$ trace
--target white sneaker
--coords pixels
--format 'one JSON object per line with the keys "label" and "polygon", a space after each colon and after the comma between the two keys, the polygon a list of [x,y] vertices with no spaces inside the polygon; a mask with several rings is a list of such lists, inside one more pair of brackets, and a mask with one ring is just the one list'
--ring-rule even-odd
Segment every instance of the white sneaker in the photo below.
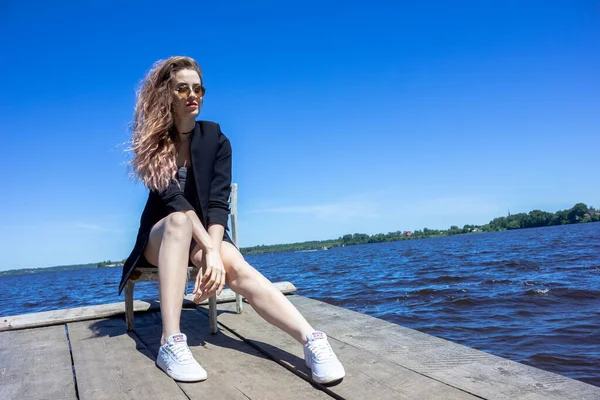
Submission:
{"label": "white sneaker", "polygon": [[320,383],[330,383],[341,379],[345,376],[345,372],[344,368],[334,353],[330,345],[324,332],[316,331],[307,336],[308,341],[304,346],[305,365],[311,370],[313,381]]}
{"label": "white sneaker", "polygon": [[207,379],[207,373],[194,358],[187,344],[187,339],[186,335],[181,333],[171,335],[167,339],[167,343],[160,347],[156,361],[156,365],[172,378],[178,381],[190,382],[201,381]]}

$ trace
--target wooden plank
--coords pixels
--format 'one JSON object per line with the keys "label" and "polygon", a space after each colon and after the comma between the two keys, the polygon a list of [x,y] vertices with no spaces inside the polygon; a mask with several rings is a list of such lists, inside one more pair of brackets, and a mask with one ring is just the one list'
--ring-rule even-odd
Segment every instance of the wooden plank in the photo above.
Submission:
{"label": "wooden plank", "polygon": [[[346,377],[339,384],[322,388],[327,392],[346,399],[364,399],[368,398],[425,400],[430,399],[458,400],[477,399],[478,397],[423,376],[415,372],[336,339],[329,335],[330,343],[345,367]],[[264,321],[249,305],[241,315],[233,314],[234,304],[222,306],[219,320],[224,332],[230,329],[295,373],[307,380],[311,380],[310,371],[304,364],[302,347],[291,336]]]}
{"label": "wooden plank", "polygon": [[[0,331],[4,331],[61,324],[78,321],[96,319],[120,315],[124,314],[125,307],[123,302],[66,309],[33,313],[7,317],[1,317]],[[159,303],[156,301],[149,301],[134,300],[134,311],[145,311],[159,308]]]}
{"label": "wooden plank", "polygon": [[[62,324],[79,321],[105,318],[124,315],[125,311],[125,302],[114,303],[58,310],[12,316],[0,317],[0,332],[5,331]],[[160,306],[158,300],[134,300],[134,312],[159,310]],[[235,301],[235,293],[230,289],[224,289],[221,294],[217,299],[217,303],[225,303]],[[276,282],[275,286],[279,288],[285,295],[296,291],[295,286],[289,282]],[[195,308],[196,304],[192,302],[193,297],[192,294],[185,296],[183,307]],[[200,304],[208,304],[208,299]]]}
{"label": "wooden plank", "polygon": [[0,334],[0,399],[76,399],[76,395],[70,353],[65,328],[60,326],[33,329],[16,332],[4,332]]}
{"label": "wooden plank", "polygon": [[[210,335],[207,331],[208,317],[195,310],[182,310],[181,328],[188,338],[188,343],[195,357],[208,372],[208,379],[200,384],[179,384],[190,399],[206,399],[210,398],[221,399],[329,399],[330,397],[267,358],[258,351],[245,343],[229,332],[220,331],[219,335]],[[156,355],[160,344],[161,322],[159,313],[147,313],[140,316],[136,333]],[[235,304],[231,304],[235,310]]]}
{"label": "wooden plank", "polygon": [[600,399],[600,388],[556,374],[518,363],[410,329],[359,313],[300,296],[288,296],[292,302],[313,326],[323,330],[340,341],[368,352],[386,360],[487,399],[561,399]]}
{"label": "wooden plank", "polygon": [[142,342],[132,333],[127,332],[125,322],[121,319],[104,319],[100,320],[69,323],[68,328],[80,400],[94,399],[98,400],[137,399],[143,400],[154,399],[187,399],[176,383],[155,366],[155,358]]}

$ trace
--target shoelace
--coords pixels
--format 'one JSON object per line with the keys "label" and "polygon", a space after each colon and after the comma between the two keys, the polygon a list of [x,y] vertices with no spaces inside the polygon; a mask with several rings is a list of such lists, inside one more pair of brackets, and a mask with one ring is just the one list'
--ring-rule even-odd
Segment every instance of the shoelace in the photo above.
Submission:
{"label": "shoelace", "polygon": [[180,344],[170,343],[169,348],[174,354],[178,361],[185,361],[190,359],[194,357],[193,356],[189,348],[186,344]]}
{"label": "shoelace", "polygon": [[314,355],[317,360],[323,360],[334,357],[333,351],[328,341],[323,339],[324,340],[316,340],[309,343],[308,348]]}

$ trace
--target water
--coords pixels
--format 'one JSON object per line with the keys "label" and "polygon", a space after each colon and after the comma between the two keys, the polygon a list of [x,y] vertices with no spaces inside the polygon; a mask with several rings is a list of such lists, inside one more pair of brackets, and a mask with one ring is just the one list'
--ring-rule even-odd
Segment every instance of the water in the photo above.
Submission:
{"label": "water", "polygon": [[[292,252],[248,256],[247,260],[272,281],[292,281],[298,288],[298,294],[364,313],[510,359],[600,386],[600,227],[600,223],[583,224],[466,235],[336,248],[326,251],[296,253]],[[69,271],[58,271],[0,277],[0,315],[10,315],[122,301],[116,292],[121,273],[120,267]],[[155,283],[136,284],[136,298],[156,298],[157,290]]]}

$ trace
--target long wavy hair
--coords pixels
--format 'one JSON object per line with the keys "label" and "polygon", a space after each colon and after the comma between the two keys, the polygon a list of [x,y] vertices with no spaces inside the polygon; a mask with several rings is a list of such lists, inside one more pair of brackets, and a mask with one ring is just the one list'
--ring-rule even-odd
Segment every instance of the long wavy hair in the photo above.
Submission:
{"label": "long wavy hair", "polygon": [[157,61],[143,79],[138,90],[133,120],[131,124],[132,136],[130,149],[133,153],[133,159],[129,162],[133,170],[132,174],[134,179],[143,181],[144,185],[151,190],[164,191],[177,173],[176,158],[176,145],[179,139],[174,127],[172,78],[179,70],[190,69],[196,71],[202,81],[202,72],[198,63],[193,58],[182,56],[176,56]]}

